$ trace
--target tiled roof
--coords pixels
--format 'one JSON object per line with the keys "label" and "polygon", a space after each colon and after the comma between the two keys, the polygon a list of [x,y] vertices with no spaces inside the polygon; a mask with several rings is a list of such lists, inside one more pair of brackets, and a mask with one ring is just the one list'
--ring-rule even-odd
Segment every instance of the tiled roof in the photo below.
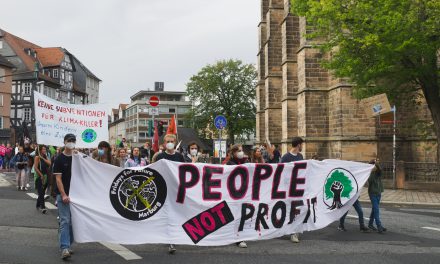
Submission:
{"label": "tiled roof", "polygon": [[57,47],[53,47],[51,48],[36,48],[35,51],[37,52],[37,56],[41,63],[44,67],[58,66],[62,65],[61,64],[64,59],[65,54],[63,50],[61,48]]}
{"label": "tiled roof", "polygon": [[125,110],[128,104],[120,104],[119,107],[120,108],[123,110]]}
{"label": "tiled roof", "polygon": [[4,38],[14,51],[22,60],[26,67],[28,71],[30,71],[34,70],[34,63],[37,62],[37,59],[27,54],[26,55],[25,49],[29,48],[36,49],[41,48],[41,47],[35,44],[20,38],[3,30],[0,29],[1,32]]}

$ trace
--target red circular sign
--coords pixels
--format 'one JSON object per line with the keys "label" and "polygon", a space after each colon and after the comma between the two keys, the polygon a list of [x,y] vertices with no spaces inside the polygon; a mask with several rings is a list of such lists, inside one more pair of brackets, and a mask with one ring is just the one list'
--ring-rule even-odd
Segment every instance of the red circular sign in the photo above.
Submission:
{"label": "red circular sign", "polygon": [[154,107],[158,106],[160,101],[158,100],[160,99],[156,96],[151,96],[149,100],[149,104]]}

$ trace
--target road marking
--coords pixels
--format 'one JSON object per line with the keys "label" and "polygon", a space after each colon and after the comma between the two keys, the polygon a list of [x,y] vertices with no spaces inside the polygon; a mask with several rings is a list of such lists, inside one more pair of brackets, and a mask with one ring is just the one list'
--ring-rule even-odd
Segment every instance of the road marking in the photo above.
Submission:
{"label": "road marking", "polygon": [[418,212],[431,213],[435,213],[440,214],[440,210],[424,209],[405,209],[401,208],[400,211],[409,212]]}
{"label": "road marking", "polygon": [[[54,205],[48,202],[45,202],[45,205],[47,209],[56,209],[58,208]],[[38,195],[34,193],[27,193],[27,195],[34,199],[37,199],[38,197]]]}
{"label": "road marking", "polygon": [[116,253],[126,260],[130,260],[143,259],[140,256],[129,250],[123,246],[122,245],[104,242],[99,242],[103,245]]}
{"label": "road marking", "polygon": [[[348,214],[347,216],[351,218],[355,218],[358,219],[358,217],[359,216],[353,215]],[[369,218],[364,217],[365,220],[369,220]]]}
{"label": "road marking", "polygon": [[421,228],[430,230],[439,231],[440,233],[440,228],[428,227],[423,227]]}
{"label": "road marking", "polygon": [[4,175],[0,175],[0,187],[4,187],[12,185],[5,177]]}

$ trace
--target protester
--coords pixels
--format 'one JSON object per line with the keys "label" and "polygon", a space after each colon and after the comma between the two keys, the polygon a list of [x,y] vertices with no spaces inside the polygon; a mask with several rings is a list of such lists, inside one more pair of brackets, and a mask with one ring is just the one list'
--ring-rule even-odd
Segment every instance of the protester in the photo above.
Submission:
{"label": "protester", "polygon": [[145,159],[140,156],[140,151],[138,147],[134,147],[131,154],[129,159],[127,160],[125,164],[125,168],[136,167],[143,167],[148,165],[148,163]]}
{"label": "protester", "polygon": [[272,146],[267,148],[267,155],[268,153],[267,161],[265,162],[270,163],[279,163],[281,160],[281,154],[279,150],[277,145],[272,145]]}
{"label": "protester", "polygon": [[30,188],[30,183],[29,185],[30,179],[30,175],[33,169],[33,156],[31,155],[35,150],[30,143],[29,139],[25,139],[24,142],[24,152],[25,154],[28,158],[28,163],[26,169],[26,188]]}
{"label": "protester", "polygon": [[155,153],[153,149],[152,151],[151,145],[149,141],[146,141],[144,145],[140,149],[141,157],[146,159],[149,163],[151,162],[153,157]]}
{"label": "protester", "polygon": [[261,150],[261,148],[257,146],[256,146],[252,148],[251,163],[265,163],[265,159],[264,161],[262,153]]}
{"label": "protester", "polygon": [[13,151],[10,144],[8,142],[6,147],[5,154],[5,161],[4,159],[5,164],[5,168],[9,171],[10,171],[10,161],[13,155]]}
{"label": "protester", "polygon": [[[285,163],[303,160],[304,159],[301,153],[302,149],[302,145],[304,141],[301,137],[294,137],[292,140],[292,146],[291,150],[287,153],[283,155],[281,159],[281,163]],[[299,236],[297,233],[293,233],[290,238],[290,240],[294,243],[299,243]]]}
{"label": "protester", "polygon": [[36,207],[38,209],[44,214],[47,212],[45,205],[44,199],[48,181],[48,175],[49,169],[51,165],[50,157],[48,157],[47,149],[44,145],[40,145],[37,150],[37,154],[34,160],[34,172],[35,170],[34,176],[35,186],[38,191],[38,195]]}
{"label": "protester", "polygon": [[0,169],[6,168],[5,167],[5,157],[6,147],[4,143],[3,142],[0,146],[0,163],[1,161]]}
{"label": "protester", "polygon": [[152,163],[156,162],[157,160],[157,156],[165,150],[165,147],[163,145],[159,145],[159,151],[154,154],[152,158]]}
{"label": "protester", "polygon": [[19,151],[19,143],[16,143],[15,146],[14,151],[13,155],[14,153],[14,157]]}
{"label": "protester", "polygon": [[56,185],[57,203],[59,219],[59,244],[61,251],[61,258],[65,260],[71,257],[71,245],[73,242],[73,237],[70,207],[70,201],[69,194],[71,177],[72,161],[72,156],[76,141],[76,136],[72,134],[65,134],[64,141],[65,147],[62,153],[55,159],[53,171],[56,179]]}
{"label": "protester", "polygon": [[26,186],[26,181],[27,183],[26,176],[26,167],[28,163],[28,158],[24,153],[24,149],[21,145],[18,149],[18,153],[13,157],[10,163],[15,167],[16,172],[16,176],[17,190],[21,190],[26,191],[29,189]]}
{"label": "protester", "polygon": [[183,155],[176,151],[176,148],[175,150],[177,140],[175,135],[171,134],[167,134],[164,138],[165,151],[158,154],[157,158],[156,156],[156,161],[159,161],[160,159],[164,159],[172,161],[181,162],[185,162]]}
{"label": "protester", "polygon": [[127,161],[128,160],[126,150],[123,148],[119,148],[121,149],[118,149],[116,158],[118,163],[118,166],[124,168]]}
{"label": "protester", "polygon": [[126,140],[126,138],[122,138],[122,141],[120,143],[118,147],[121,148],[127,148],[128,146]]}
{"label": "protester", "polygon": [[94,154],[93,158],[98,161],[116,166],[119,166],[119,161],[118,163],[114,157],[113,158],[111,147],[109,143],[105,141],[101,141],[98,145],[98,149],[94,152]]}
{"label": "protester", "polygon": [[[372,171],[368,180],[368,192],[372,206],[368,227],[373,230],[378,232],[382,234],[388,230],[382,225],[380,218],[380,206],[381,194],[384,190],[382,180],[382,173],[381,169],[379,165],[379,159],[376,159],[369,162],[375,165]],[[377,228],[373,226],[375,221]]]}
{"label": "protester", "polygon": [[184,157],[185,162],[190,163],[194,163],[199,162],[199,147],[197,143],[195,142],[190,142],[187,147],[187,153]]}
{"label": "protester", "polygon": [[[369,229],[365,226],[364,221],[363,209],[362,208],[359,200],[356,200],[356,201],[353,205],[358,215],[358,218],[360,227],[360,231],[365,232],[365,233],[369,232]],[[338,230],[343,231],[347,231],[345,227],[345,219],[348,213],[348,211],[340,218],[339,223]]]}
{"label": "protester", "polygon": [[[182,154],[181,154],[175,150],[175,146],[177,139],[175,135],[173,134],[168,134],[164,136],[164,144],[166,149],[165,151],[158,154],[156,158],[156,162],[162,159],[179,162],[185,162]],[[170,254],[175,254],[176,250],[175,246],[171,243],[168,250]]]}

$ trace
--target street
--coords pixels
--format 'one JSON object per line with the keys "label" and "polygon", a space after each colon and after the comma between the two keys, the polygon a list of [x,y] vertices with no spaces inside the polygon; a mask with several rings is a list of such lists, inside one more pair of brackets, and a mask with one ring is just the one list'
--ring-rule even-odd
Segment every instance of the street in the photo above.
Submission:
{"label": "street", "polygon": [[[440,208],[424,206],[396,206],[388,205],[382,207],[382,222],[389,231],[384,234],[360,232],[354,209],[350,210],[346,223],[347,232],[338,231],[336,222],[326,228],[312,232],[301,234],[299,245],[291,243],[288,237],[262,241],[248,242],[248,249],[241,249],[234,245],[215,247],[177,246],[177,254],[168,255],[167,245],[132,245],[124,246],[100,243],[74,244],[73,248],[75,252],[69,262],[76,263],[191,263],[351,263],[439,263],[440,255]],[[48,212],[45,216],[35,209],[35,195],[32,191],[16,191],[13,173],[0,174],[0,263],[61,263],[57,239],[57,212],[51,198],[47,200]],[[370,205],[363,202],[364,216],[369,217]]]}

